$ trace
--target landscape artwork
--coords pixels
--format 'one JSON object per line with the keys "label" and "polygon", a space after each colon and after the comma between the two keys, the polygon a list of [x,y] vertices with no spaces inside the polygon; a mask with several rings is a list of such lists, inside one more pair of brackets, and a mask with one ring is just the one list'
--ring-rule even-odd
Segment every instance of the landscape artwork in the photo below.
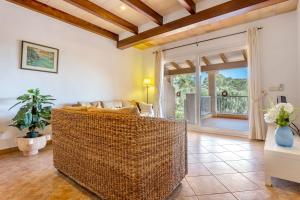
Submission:
{"label": "landscape artwork", "polygon": [[39,71],[57,73],[58,71],[58,60],[59,50],[55,48],[45,46],[28,42],[24,41],[22,41],[22,54],[21,69],[25,69]]}

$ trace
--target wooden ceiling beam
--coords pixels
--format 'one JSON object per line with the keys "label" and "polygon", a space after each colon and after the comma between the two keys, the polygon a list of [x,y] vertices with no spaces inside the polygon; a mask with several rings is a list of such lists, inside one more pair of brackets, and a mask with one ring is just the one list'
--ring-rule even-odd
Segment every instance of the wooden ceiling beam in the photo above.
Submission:
{"label": "wooden ceiling beam", "polygon": [[139,33],[138,32],[138,27],[131,23],[108,11],[99,6],[98,5],[86,0],[63,0],[73,5],[90,13],[105,20],[114,24],[122,28],[135,34]]}
{"label": "wooden ceiling beam", "polygon": [[223,63],[227,63],[228,61],[228,60],[225,54],[224,53],[220,53],[222,54],[219,54],[220,58],[222,59]]}
{"label": "wooden ceiling beam", "polygon": [[186,63],[189,65],[191,69],[195,69],[196,67],[192,61],[190,60],[186,60]]}
{"label": "wooden ceiling beam", "polygon": [[148,18],[154,22],[159,25],[162,25],[163,23],[163,17],[147,5],[140,0],[121,0],[121,1],[129,6],[138,12],[142,14],[147,16]]}
{"label": "wooden ceiling beam", "polygon": [[204,56],[203,55],[202,60],[205,64],[205,65],[209,66],[207,65],[211,65],[211,64],[208,58]]}
{"label": "wooden ceiling beam", "polygon": [[24,7],[40,13],[59,20],[73,25],[86,30],[97,34],[115,41],[118,41],[118,35],[114,33],[90,23],[79,18],[59,10],[37,1],[33,0],[7,0],[7,1]]}
{"label": "wooden ceiling beam", "polygon": [[183,69],[175,62],[170,62],[171,65],[177,69]]}
{"label": "wooden ceiling beam", "polygon": [[[289,1],[287,0],[232,0],[218,5],[199,12],[193,15],[190,15],[168,23],[164,24],[163,25],[143,32],[135,36],[130,37],[119,41],[117,46],[121,49],[129,48],[130,47],[150,41],[161,37],[165,37],[176,33],[176,34],[187,31],[188,29],[192,29],[196,26],[204,26],[202,25],[213,23],[219,20],[228,18],[248,13],[249,12],[263,8],[283,2]],[[122,1],[128,1],[124,0]]]}
{"label": "wooden ceiling beam", "polygon": [[195,73],[195,69],[189,68],[181,68],[183,69],[175,70],[165,70],[165,76],[176,75],[182,74]]}
{"label": "wooden ceiling beam", "polygon": [[238,61],[234,62],[230,62],[223,64],[224,63],[219,64],[215,64],[203,66],[201,66],[201,71],[204,72],[218,70],[231,69],[238,68],[247,67],[247,62],[243,61]]}
{"label": "wooden ceiling beam", "polygon": [[178,0],[179,3],[191,14],[195,14],[196,12],[196,5],[194,1],[192,0]]}

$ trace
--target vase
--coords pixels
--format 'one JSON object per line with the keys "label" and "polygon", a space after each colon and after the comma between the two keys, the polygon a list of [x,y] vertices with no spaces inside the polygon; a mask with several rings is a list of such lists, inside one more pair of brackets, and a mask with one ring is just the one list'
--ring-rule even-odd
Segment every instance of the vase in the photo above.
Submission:
{"label": "vase", "polygon": [[291,147],[293,146],[294,138],[293,134],[289,126],[286,126],[282,127],[278,127],[275,131],[275,140],[277,144],[277,145],[285,147]]}

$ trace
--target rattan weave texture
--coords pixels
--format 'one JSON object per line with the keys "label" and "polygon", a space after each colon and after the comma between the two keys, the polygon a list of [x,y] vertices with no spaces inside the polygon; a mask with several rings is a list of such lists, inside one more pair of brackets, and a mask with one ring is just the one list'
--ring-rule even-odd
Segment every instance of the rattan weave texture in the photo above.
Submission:
{"label": "rattan weave texture", "polygon": [[115,200],[161,200],[167,198],[170,194],[180,183],[187,173],[187,138],[186,123],[181,121],[177,121],[158,118],[143,117],[132,115],[109,113],[102,113],[83,111],[75,111],[63,109],[53,109],[52,117],[54,165],[57,169],[71,178],[84,187],[95,193],[102,199]]}

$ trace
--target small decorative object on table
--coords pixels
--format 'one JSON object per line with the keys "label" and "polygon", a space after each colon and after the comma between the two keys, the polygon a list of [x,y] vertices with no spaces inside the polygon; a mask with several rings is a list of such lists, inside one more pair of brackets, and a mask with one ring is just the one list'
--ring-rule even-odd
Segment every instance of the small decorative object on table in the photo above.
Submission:
{"label": "small decorative object on table", "polygon": [[38,153],[38,150],[45,147],[46,143],[51,137],[47,135],[38,134],[37,129],[42,130],[50,124],[51,116],[51,109],[52,109],[51,105],[53,105],[52,101],[54,100],[51,95],[44,95],[40,94],[40,89],[30,89],[27,94],[22,95],[17,98],[18,102],[9,109],[11,109],[21,104],[21,106],[15,117],[12,119],[12,123],[10,126],[16,127],[20,130],[28,129],[26,136],[17,138],[17,142],[19,150],[23,151],[24,155],[34,155]]}
{"label": "small decorative object on table", "polygon": [[265,121],[268,123],[273,123],[277,124],[277,127],[275,131],[275,140],[277,144],[277,145],[285,147],[292,147],[293,145],[294,138],[293,133],[289,126],[292,123],[295,109],[294,108],[290,103],[280,103],[276,105],[273,104],[270,108],[269,108],[267,112],[264,116]]}

